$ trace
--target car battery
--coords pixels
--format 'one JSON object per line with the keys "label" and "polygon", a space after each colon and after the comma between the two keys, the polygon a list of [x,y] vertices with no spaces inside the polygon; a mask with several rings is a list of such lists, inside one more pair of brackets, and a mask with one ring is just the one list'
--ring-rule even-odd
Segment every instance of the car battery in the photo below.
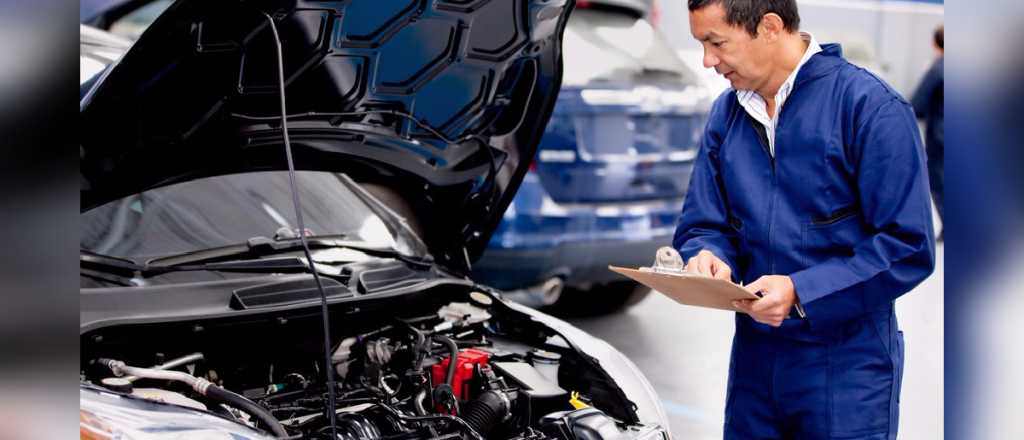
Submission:
{"label": "car battery", "polygon": [[[470,400],[468,383],[474,379],[476,365],[487,366],[490,357],[490,353],[481,350],[473,349],[465,349],[460,351],[456,360],[456,367],[452,385],[452,389],[455,395],[461,400]],[[440,362],[432,366],[432,382],[434,386],[444,383],[450,361],[450,357],[446,357]]]}

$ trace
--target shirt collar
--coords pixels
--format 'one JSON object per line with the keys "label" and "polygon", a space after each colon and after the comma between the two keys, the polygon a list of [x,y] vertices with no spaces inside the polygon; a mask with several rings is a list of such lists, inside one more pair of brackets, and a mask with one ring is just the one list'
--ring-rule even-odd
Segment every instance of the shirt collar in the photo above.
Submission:
{"label": "shirt collar", "polygon": [[785,91],[784,95],[788,96],[792,91],[796,79],[800,70],[810,59],[814,55],[822,51],[822,49],[813,34],[806,32],[801,32],[800,34],[804,41],[808,41],[808,46],[803,56],[797,66],[789,76],[780,89],[780,92]]}

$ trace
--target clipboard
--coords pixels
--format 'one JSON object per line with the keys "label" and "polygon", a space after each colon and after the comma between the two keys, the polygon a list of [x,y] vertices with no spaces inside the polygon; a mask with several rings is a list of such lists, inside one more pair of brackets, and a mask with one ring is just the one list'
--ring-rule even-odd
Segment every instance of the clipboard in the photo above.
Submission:
{"label": "clipboard", "polygon": [[673,273],[649,269],[643,270],[612,266],[608,266],[610,270],[628,277],[657,291],[681,304],[702,307],[741,312],[732,305],[732,301],[742,299],[758,299],[758,296],[729,281],[714,279],[709,277],[687,273]]}

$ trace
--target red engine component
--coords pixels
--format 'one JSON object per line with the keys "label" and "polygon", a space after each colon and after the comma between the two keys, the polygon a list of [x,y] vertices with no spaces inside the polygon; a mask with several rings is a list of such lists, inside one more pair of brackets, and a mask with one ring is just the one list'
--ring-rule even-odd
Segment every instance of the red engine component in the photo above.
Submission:
{"label": "red engine component", "polygon": [[[472,396],[469,395],[469,388],[463,385],[474,378],[474,373],[475,365],[487,366],[490,357],[490,353],[481,350],[471,349],[465,349],[460,351],[456,361],[456,367],[452,387],[454,393],[460,400],[469,400]],[[434,386],[444,383],[451,357],[447,357],[439,363],[432,365],[432,377]]]}

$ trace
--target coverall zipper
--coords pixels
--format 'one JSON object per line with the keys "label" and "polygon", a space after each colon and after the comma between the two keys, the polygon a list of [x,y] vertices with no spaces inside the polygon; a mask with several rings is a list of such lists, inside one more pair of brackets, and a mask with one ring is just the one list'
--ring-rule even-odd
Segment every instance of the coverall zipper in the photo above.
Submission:
{"label": "coverall zipper", "polygon": [[747,114],[748,121],[752,124],[760,144],[769,161],[772,179],[771,184],[771,191],[769,201],[768,224],[768,260],[769,274],[774,273],[774,248],[772,244],[772,230],[774,211],[774,207],[778,183],[777,182],[775,159],[771,152],[767,143],[767,131],[765,127],[753,119],[753,117]]}

